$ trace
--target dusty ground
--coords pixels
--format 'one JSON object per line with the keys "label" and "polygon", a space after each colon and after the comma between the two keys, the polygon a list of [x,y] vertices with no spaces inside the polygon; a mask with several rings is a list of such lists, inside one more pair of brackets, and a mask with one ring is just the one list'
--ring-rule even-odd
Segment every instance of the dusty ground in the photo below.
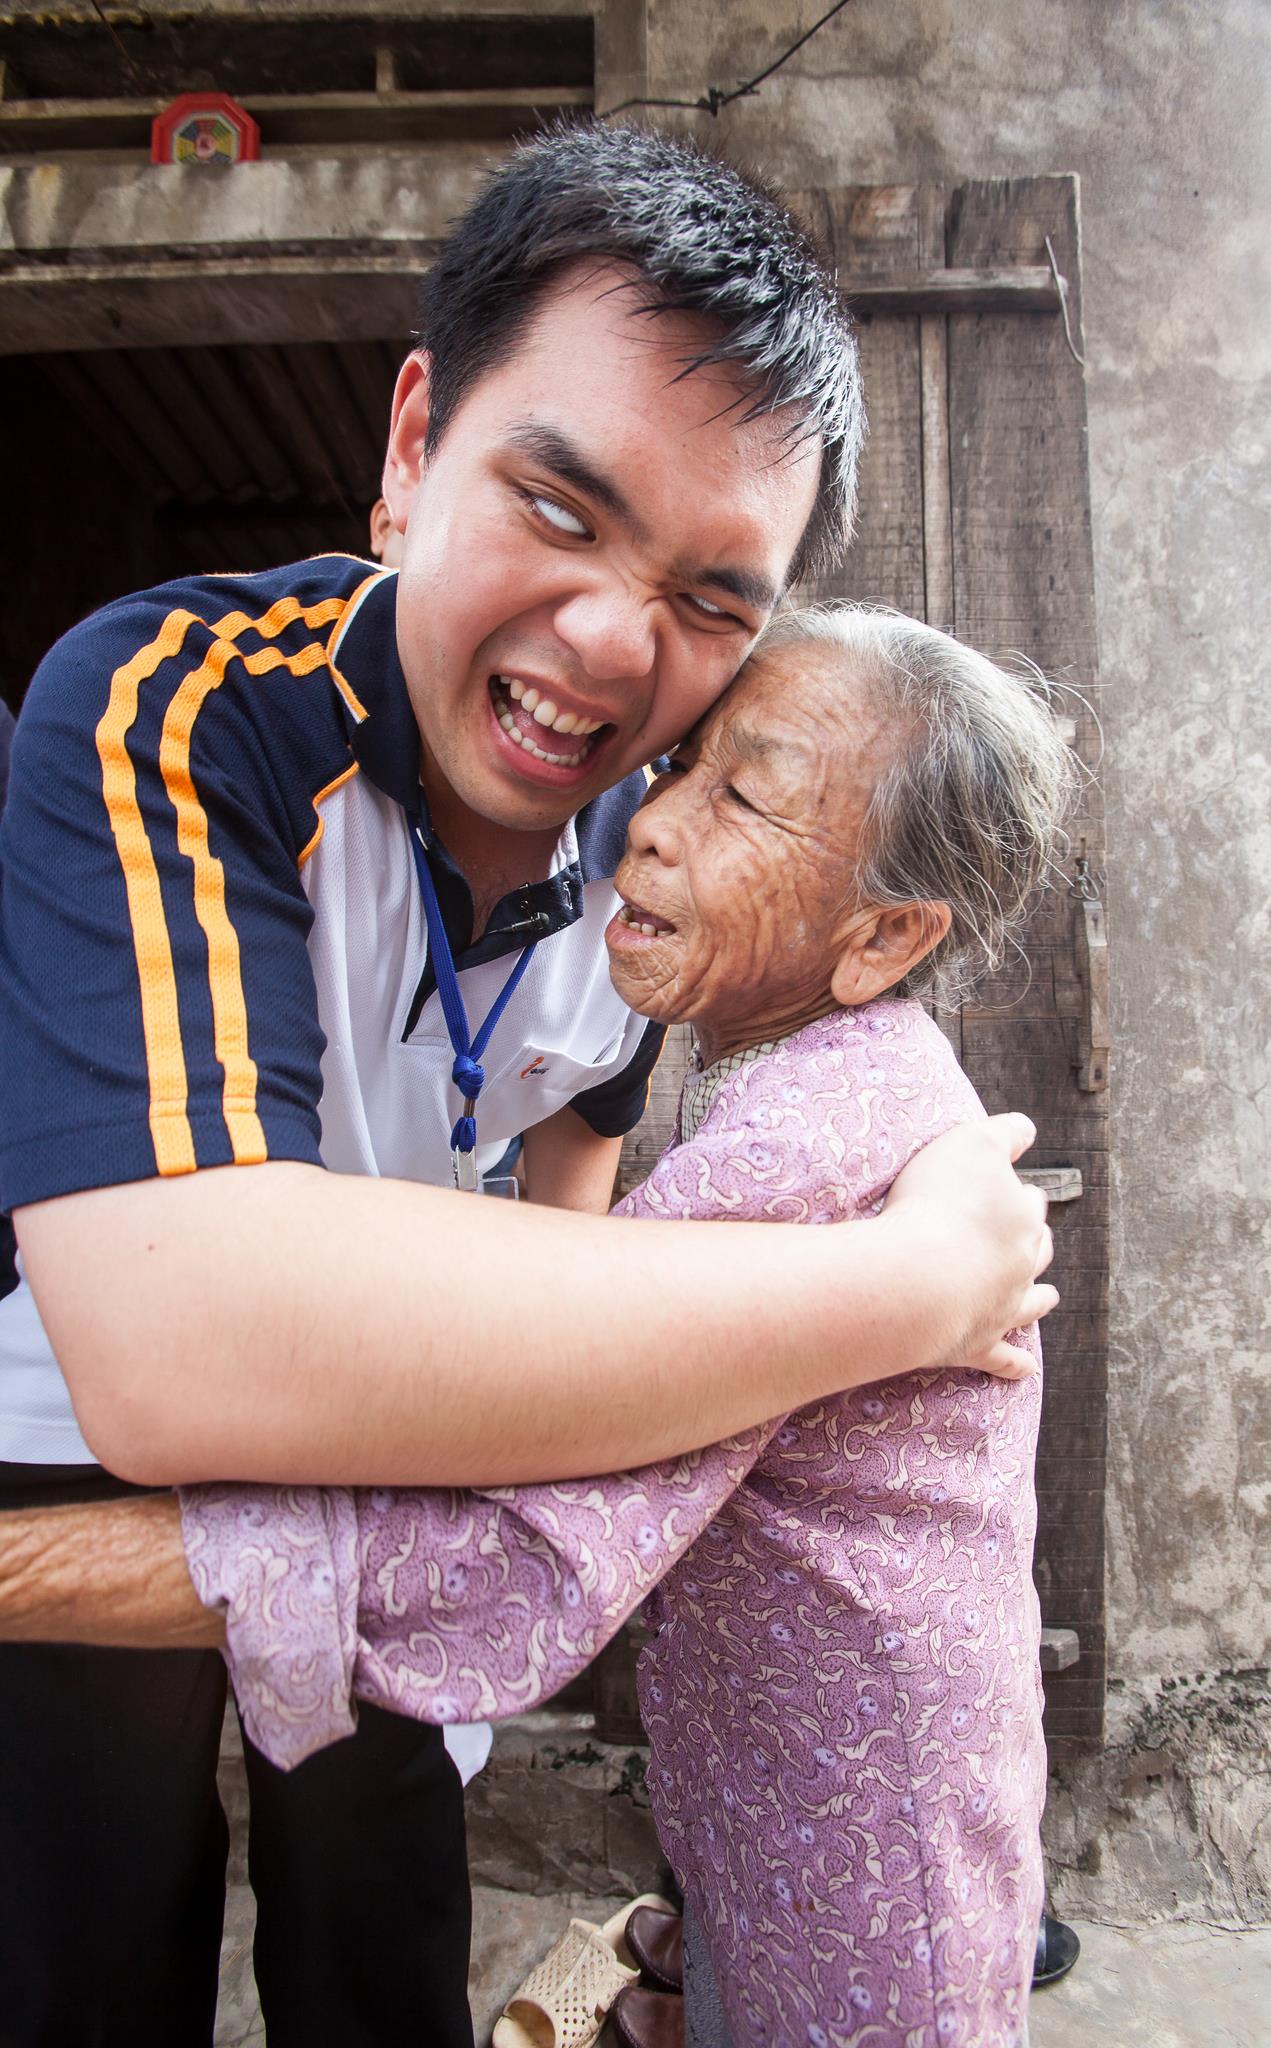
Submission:
{"label": "dusty ground", "polygon": [[[1069,1979],[1033,1996],[1030,2014],[1031,2048],[1267,2048],[1271,2040],[1271,1930],[1229,1932],[1173,1922],[1133,1929],[1079,1923],[1084,1953]],[[612,1911],[615,1901],[559,1897],[545,1899],[478,1886],[475,1895],[473,2005],[479,2048],[484,2048],[502,2002],[565,1925],[572,1910],[599,1921]],[[216,2048],[254,2048],[265,2041],[250,1969],[251,1898],[245,1885],[232,1888],[222,1969],[222,1996]]]}

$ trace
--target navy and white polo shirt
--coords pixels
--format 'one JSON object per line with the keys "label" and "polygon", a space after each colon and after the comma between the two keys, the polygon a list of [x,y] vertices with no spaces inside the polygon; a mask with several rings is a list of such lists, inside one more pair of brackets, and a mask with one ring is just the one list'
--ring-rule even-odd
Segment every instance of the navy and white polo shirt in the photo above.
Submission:
{"label": "navy and white polo shirt", "polygon": [[[118,601],[65,636],[41,665],[22,710],[0,850],[0,1210],[75,1191],[224,1164],[284,1159],[450,1185],[449,1132],[459,1109],[450,1045],[432,975],[407,811],[418,805],[418,735],[396,649],[396,573],[333,555],[260,575],[192,579]],[[468,885],[435,839],[428,854],[474,1030],[529,937],[540,942],[485,1055],[478,1166],[487,1171],[518,1133],[569,1103],[600,1134],[618,1136],[639,1121],[661,1034],[627,1009],[610,985],[602,931],[619,903],[611,880],[645,782],[637,773],[587,807],[563,831],[548,878],[505,897],[474,944]],[[25,1284],[0,1303],[0,1462],[75,1462],[91,1459]]]}

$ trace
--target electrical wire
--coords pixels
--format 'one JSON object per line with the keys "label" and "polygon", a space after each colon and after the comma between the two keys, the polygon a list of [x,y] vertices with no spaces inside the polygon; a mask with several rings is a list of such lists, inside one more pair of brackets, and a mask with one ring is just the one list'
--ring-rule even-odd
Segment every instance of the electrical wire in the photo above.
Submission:
{"label": "electrical wire", "polygon": [[764,83],[849,4],[851,0],[837,0],[835,4],[762,71],[730,91],[711,84],[697,99],[658,98],[631,98],[597,114],[597,119],[607,119],[634,108],[679,109],[709,113],[714,119],[724,107],[743,97],[755,96]]}

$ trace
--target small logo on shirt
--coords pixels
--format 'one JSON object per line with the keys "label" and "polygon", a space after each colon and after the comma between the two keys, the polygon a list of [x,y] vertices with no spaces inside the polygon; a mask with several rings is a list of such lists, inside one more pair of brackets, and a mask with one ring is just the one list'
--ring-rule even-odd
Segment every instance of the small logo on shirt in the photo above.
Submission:
{"label": "small logo on shirt", "polygon": [[543,1076],[548,1070],[543,1055],[536,1053],[529,1064],[521,1071],[520,1079]]}

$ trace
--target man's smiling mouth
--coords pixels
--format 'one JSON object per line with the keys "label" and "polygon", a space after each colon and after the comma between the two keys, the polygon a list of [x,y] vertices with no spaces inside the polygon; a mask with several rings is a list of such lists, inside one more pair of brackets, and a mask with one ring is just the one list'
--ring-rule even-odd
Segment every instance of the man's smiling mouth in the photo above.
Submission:
{"label": "man's smiling mouth", "polygon": [[[572,768],[582,765],[614,729],[611,724],[567,710],[543,691],[516,678],[494,673],[489,680],[489,689],[497,721],[509,739],[535,758],[555,767]],[[566,740],[571,743],[567,752],[561,742]]]}

